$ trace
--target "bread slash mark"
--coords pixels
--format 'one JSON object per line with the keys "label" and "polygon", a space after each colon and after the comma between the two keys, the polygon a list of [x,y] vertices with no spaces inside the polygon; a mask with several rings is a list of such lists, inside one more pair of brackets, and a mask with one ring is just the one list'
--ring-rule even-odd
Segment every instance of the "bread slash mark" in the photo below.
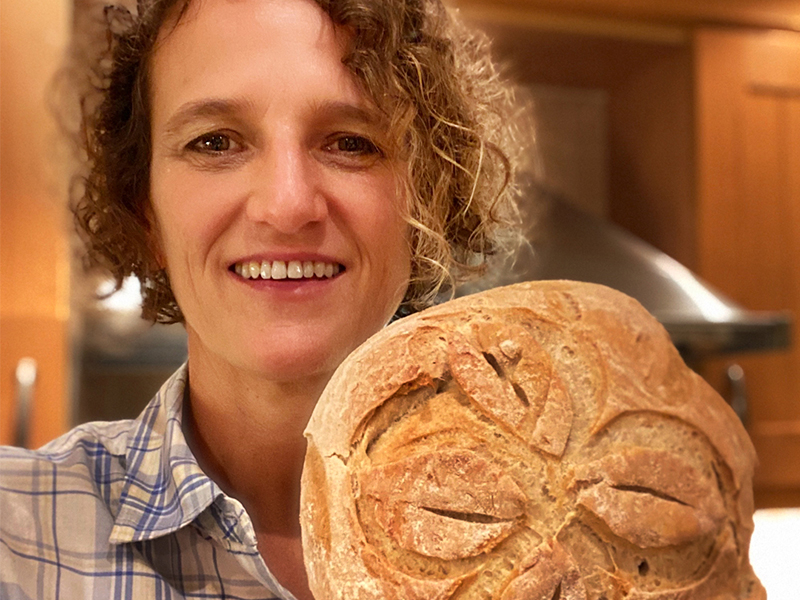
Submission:
{"label": "bread slash mark", "polygon": [[421,509],[440,516],[466,522],[484,524],[489,524],[504,523],[513,521],[515,519],[505,519],[485,514],[453,511],[424,506],[420,506]]}

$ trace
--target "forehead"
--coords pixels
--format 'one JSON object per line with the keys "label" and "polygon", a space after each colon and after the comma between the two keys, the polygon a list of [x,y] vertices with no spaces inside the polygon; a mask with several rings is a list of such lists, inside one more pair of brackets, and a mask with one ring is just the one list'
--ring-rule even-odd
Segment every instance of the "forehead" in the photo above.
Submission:
{"label": "forehead", "polygon": [[194,0],[174,5],[160,30],[149,66],[151,97],[156,121],[159,113],[167,112],[186,102],[206,98],[232,97],[248,100],[259,99],[271,102],[284,96],[305,97],[310,102],[323,102],[331,96],[343,101],[359,104],[365,103],[360,87],[342,62],[350,40],[350,34],[334,24],[314,0]]}
{"label": "forehead", "polygon": [[159,42],[168,37],[177,29],[193,22],[205,22],[217,30],[224,29],[232,23],[243,27],[247,25],[246,21],[251,21],[258,27],[272,26],[276,29],[292,29],[298,24],[313,35],[318,35],[321,26],[335,28],[328,15],[315,0],[172,0],[164,3],[166,8],[163,20],[159,30]]}

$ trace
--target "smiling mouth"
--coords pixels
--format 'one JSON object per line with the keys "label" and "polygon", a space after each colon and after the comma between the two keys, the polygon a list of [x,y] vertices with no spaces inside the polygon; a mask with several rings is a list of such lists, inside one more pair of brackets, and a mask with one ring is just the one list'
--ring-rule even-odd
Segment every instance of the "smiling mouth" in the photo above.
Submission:
{"label": "smiling mouth", "polygon": [[287,279],[295,280],[308,279],[321,279],[332,278],[344,271],[344,267],[340,264],[316,261],[305,261],[293,260],[291,261],[248,261],[237,263],[231,267],[231,270],[244,279],[282,280]]}

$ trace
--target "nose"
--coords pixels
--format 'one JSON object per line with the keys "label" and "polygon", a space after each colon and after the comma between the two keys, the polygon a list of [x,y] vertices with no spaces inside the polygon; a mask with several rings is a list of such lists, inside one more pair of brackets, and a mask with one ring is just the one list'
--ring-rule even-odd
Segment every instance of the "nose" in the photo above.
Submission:
{"label": "nose", "polygon": [[328,213],[327,200],[318,181],[316,165],[310,153],[297,144],[275,143],[265,150],[261,159],[253,164],[252,188],[247,200],[246,213],[250,220],[266,224],[280,232],[288,234],[297,233],[309,225],[323,221]]}

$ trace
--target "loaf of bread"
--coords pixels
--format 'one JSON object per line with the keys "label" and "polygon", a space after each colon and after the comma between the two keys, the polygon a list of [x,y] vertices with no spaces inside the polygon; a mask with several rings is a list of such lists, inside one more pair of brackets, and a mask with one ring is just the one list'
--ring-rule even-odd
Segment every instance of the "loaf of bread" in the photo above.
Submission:
{"label": "loaf of bread", "polygon": [[721,397],[685,365],[662,326],[633,299],[603,286],[555,280],[517,284],[452,301],[396,322],[369,339],[340,366],[325,391],[307,428],[308,450],[303,474],[301,519],[304,552],[311,588],[317,600],[618,600],[753,600],[767,597],[749,563],[748,548],[753,526],[752,476],[756,455],[743,426]]}

